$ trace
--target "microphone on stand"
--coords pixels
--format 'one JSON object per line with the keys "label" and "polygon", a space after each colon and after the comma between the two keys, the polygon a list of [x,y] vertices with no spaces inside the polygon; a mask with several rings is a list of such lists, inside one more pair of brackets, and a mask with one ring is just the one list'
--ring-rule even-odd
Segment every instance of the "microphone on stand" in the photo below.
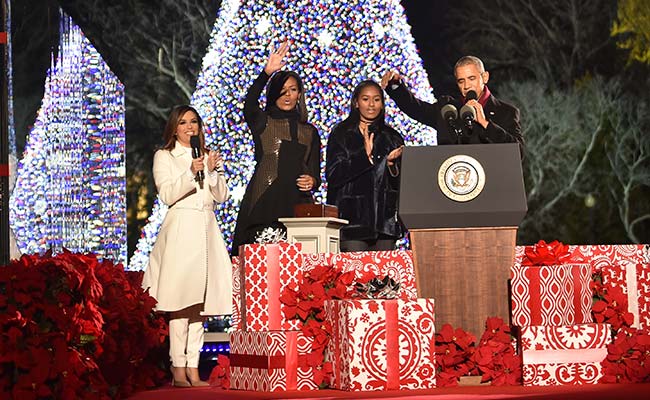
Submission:
{"label": "microphone on stand", "polygon": [[[198,136],[191,136],[190,139],[190,143],[192,151],[192,158],[195,159],[201,157],[201,153],[200,146],[201,148],[200,139]],[[200,169],[197,173],[196,178],[200,185],[202,186],[204,178],[204,171]]]}
{"label": "microphone on stand", "polygon": [[458,116],[458,111],[456,107],[452,104],[448,103],[441,108],[441,114],[443,118],[447,123],[451,131],[452,131],[456,134],[457,140],[459,143],[463,133],[462,129],[459,129],[457,124]]}
{"label": "microphone on stand", "polygon": [[[460,117],[468,131],[471,133],[473,127],[473,123],[476,118],[476,112],[475,108],[469,105],[465,104],[460,111]],[[477,94],[474,90],[467,91],[466,99],[467,101],[472,100],[477,100]]]}

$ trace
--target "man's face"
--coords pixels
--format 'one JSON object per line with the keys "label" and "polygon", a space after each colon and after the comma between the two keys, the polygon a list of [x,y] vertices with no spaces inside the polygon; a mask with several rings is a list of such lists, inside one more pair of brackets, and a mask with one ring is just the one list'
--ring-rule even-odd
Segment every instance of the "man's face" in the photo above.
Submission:
{"label": "man's face", "polygon": [[480,98],[482,94],[485,85],[488,81],[489,77],[489,73],[486,71],[481,73],[478,67],[474,64],[468,64],[457,67],[455,71],[456,82],[460,92],[463,97],[466,97],[468,91],[473,90],[476,92],[478,98]]}

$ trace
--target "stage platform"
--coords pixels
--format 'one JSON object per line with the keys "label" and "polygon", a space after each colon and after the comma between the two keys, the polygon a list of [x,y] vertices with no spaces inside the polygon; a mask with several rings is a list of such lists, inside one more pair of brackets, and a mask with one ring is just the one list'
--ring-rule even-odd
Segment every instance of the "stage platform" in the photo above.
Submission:
{"label": "stage platform", "polygon": [[507,387],[480,386],[432,389],[432,390],[356,392],[346,392],[331,390],[326,390],[307,392],[278,392],[272,393],[226,390],[211,388],[174,388],[170,386],[150,391],[141,392],[129,398],[133,400],[209,400],[234,399],[300,399],[304,400],[321,399],[389,399],[396,400],[401,399],[468,400],[515,399],[554,399],[563,400],[584,399],[595,400],[618,399],[632,400],[650,398],[650,384],[609,384],[601,385],[534,387],[513,386]]}

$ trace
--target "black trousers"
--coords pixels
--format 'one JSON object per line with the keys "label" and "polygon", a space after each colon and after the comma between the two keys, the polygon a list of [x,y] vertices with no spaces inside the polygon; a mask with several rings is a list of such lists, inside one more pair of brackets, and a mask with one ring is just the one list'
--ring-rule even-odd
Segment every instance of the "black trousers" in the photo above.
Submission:
{"label": "black trousers", "polygon": [[348,252],[371,251],[384,251],[395,250],[396,246],[396,240],[392,238],[381,237],[371,240],[349,240],[341,241],[340,246],[341,252]]}

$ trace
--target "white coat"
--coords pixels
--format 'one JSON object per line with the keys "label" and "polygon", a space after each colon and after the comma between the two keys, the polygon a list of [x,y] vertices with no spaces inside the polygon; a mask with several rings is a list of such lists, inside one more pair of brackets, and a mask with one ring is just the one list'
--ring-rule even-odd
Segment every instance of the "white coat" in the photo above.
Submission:
{"label": "white coat", "polygon": [[208,173],[206,168],[203,190],[196,182],[190,168],[191,160],[191,149],[182,146],[177,141],[173,150],[157,150],[154,156],[153,173],[160,200],[170,208],[162,224],[149,258],[149,263],[144,275],[142,285],[157,301],[156,310],[161,311],[177,311],[199,303],[204,303],[202,315],[226,315],[232,313],[232,268],[228,252],[214,214],[215,202],[224,202],[228,197],[228,189],[225,177],[215,172]]}

